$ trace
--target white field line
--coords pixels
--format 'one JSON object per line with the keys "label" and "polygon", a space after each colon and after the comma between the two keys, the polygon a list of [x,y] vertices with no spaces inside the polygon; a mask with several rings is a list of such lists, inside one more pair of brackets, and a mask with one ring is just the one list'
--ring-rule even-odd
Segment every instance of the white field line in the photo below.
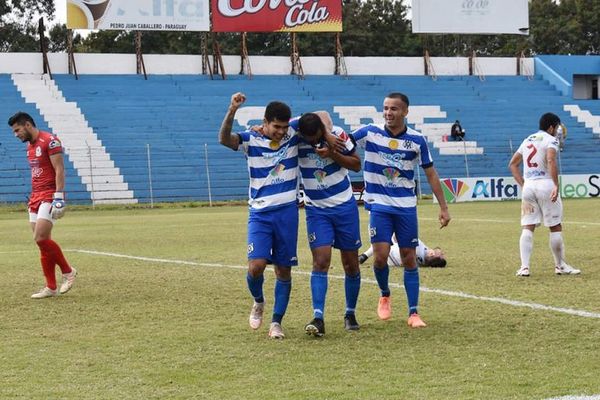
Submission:
{"label": "white field line", "polygon": [[[519,301],[496,297],[478,296],[466,293],[446,290],[429,288],[421,286],[420,290],[423,292],[440,294],[447,296],[477,300],[498,303],[518,307],[528,308],[538,310],[550,311],[559,313],[588,318],[600,319],[600,313],[596,313],[582,310],[549,306],[541,304]],[[234,265],[228,265],[212,263],[204,263],[189,261],[146,257],[107,252],[78,249],[65,250],[67,251],[95,255],[128,259],[152,262],[205,267],[227,268],[231,269],[246,270],[248,266]],[[294,275],[310,275],[310,272],[295,270]],[[362,282],[373,284],[377,284],[376,280],[362,278]],[[396,283],[390,283],[389,286],[397,288],[401,288],[404,286]],[[328,275],[334,279],[344,279],[344,276],[338,275]]]}
{"label": "white field line", "polygon": [[545,399],[546,400],[600,400],[600,395],[568,395],[566,396],[556,397]]}
{"label": "white field line", "polygon": [[[465,222],[474,222],[497,223],[507,223],[519,225],[520,223],[519,219],[504,220],[498,219],[489,219],[467,218],[456,218],[456,221]],[[584,226],[588,225],[593,226],[600,226],[600,222],[593,222],[585,221],[587,222],[575,221],[562,221],[562,224],[573,225],[580,225]],[[422,217],[418,220],[433,221],[438,221],[437,218],[426,217]]]}

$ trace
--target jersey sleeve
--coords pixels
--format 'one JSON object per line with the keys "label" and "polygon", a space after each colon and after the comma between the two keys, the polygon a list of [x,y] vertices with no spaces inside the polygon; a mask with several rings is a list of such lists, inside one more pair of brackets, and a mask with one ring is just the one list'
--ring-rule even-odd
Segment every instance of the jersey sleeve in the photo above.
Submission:
{"label": "jersey sleeve", "polygon": [[60,140],[55,136],[51,136],[49,144],[48,142],[48,150],[47,150],[49,155],[60,154],[63,152],[62,144]]}
{"label": "jersey sleeve", "polygon": [[341,154],[345,155],[348,155],[354,153],[356,146],[352,139],[351,138],[344,130],[340,128],[341,129],[334,129],[332,133],[339,138],[343,140],[344,140],[344,144],[346,148],[346,150]]}
{"label": "jersey sleeve", "polygon": [[240,146],[245,153],[247,153],[249,144],[251,137],[252,136],[251,131],[245,131],[241,132],[237,132],[237,134],[239,138],[239,142]]}
{"label": "jersey sleeve", "polygon": [[358,129],[351,133],[352,138],[353,138],[357,145],[358,145],[364,148],[366,143],[366,139],[369,131],[368,126],[364,126],[364,127]]}
{"label": "jersey sleeve", "polygon": [[556,150],[557,151],[559,151],[559,140],[555,137],[554,137],[548,141],[548,148],[552,148]]}
{"label": "jersey sleeve", "polygon": [[418,145],[419,145],[420,152],[419,150],[420,164],[423,169],[431,167],[433,164],[433,160],[426,141],[424,137],[421,137]]}
{"label": "jersey sleeve", "polygon": [[289,123],[290,128],[297,132],[299,131],[299,121],[300,117],[295,117],[290,120]]}

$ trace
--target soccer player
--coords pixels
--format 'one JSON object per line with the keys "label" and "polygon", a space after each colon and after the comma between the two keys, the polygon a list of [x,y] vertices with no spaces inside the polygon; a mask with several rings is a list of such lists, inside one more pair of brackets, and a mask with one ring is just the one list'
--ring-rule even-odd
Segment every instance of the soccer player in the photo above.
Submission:
{"label": "soccer player", "polygon": [[[9,118],[8,124],[12,129],[15,137],[23,142],[27,142],[27,156],[31,169],[31,181],[32,189],[28,205],[30,223],[34,239],[41,252],[41,264],[46,283],[45,287],[30,297],[37,299],[52,297],[67,293],[72,287],[78,272],[69,265],[59,245],[51,239],[52,228],[56,220],[62,217],[65,211],[64,189],[65,179],[62,144],[56,136],[38,129],[33,119],[28,113],[18,112]],[[60,267],[62,274],[62,284],[58,289],[55,274],[56,263]]]}
{"label": "soccer player", "polygon": [[232,134],[232,126],[236,112],[246,99],[244,94],[239,92],[232,95],[230,104],[219,133],[219,143],[236,151],[241,146],[246,155],[250,180],[249,191],[249,212],[247,245],[248,261],[247,285],[254,301],[249,318],[250,327],[255,330],[262,325],[265,302],[263,291],[264,273],[267,263],[273,263],[276,276],[273,314],[268,336],[275,339],[284,339],[284,334],[281,324],[288,305],[291,289],[291,267],[297,265],[297,253],[298,210],[297,201],[298,173],[298,137],[292,129],[288,132],[291,110],[286,104],[274,101],[267,105],[261,131],[249,130]]}
{"label": "soccer player", "polygon": [[324,112],[307,113],[289,123],[299,133],[301,140],[299,144],[299,162],[304,190],[304,198],[308,239],[313,259],[313,268],[310,279],[314,319],[305,326],[306,333],[318,337],[325,335],[324,313],[326,296],[328,287],[328,271],[331,263],[332,247],[340,249],[341,259],[345,274],[346,309],[344,319],[345,330],[359,330],[359,325],[355,316],[355,311],[360,288],[361,279],[358,261],[358,250],[361,245],[358,209],[347,170],[360,171],[361,161],[355,150],[355,145],[342,128],[334,126],[328,113]]}
{"label": "soccer player", "polygon": [[[549,244],[555,263],[555,274],[560,275],[576,275],[582,272],[570,266],[564,261],[564,244],[562,234],[562,204],[560,196],[557,162],[557,153],[559,149],[559,142],[556,135],[561,123],[559,117],[552,113],[547,113],[541,116],[539,123],[539,131],[529,136],[524,140],[511,159],[509,164],[509,168],[514,178],[522,188],[521,222],[522,228],[520,239],[520,248],[521,266],[515,275],[522,277],[530,277],[530,258],[533,248],[533,237],[535,228],[543,222],[549,229],[550,233]],[[523,163],[523,175],[520,171],[520,163]]]}
{"label": "soccer player", "polygon": [[451,219],[438,177],[425,138],[418,132],[406,126],[405,119],[409,111],[409,98],[401,93],[391,93],[384,99],[383,108],[384,124],[370,124],[356,130],[353,135],[357,143],[365,147],[364,179],[366,184],[364,197],[366,209],[370,211],[370,226],[369,230],[374,252],[374,273],[381,291],[377,312],[380,319],[385,320],[391,318],[391,304],[389,282],[389,267],[387,263],[392,235],[395,233],[400,249],[401,260],[404,267],[404,285],[408,302],[408,326],[415,328],[427,326],[418,314],[419,280],[415,249],[418,243],[417,201],[415,193],[414,168],[419,165],[424,169],[427,179],[440,205],[439,220],[441,227],[447,226]]}
{"label": "soccer player", "polygon": [[[419,238],[419,242],[416,248],[416,261],[419,267],[444,268],[447,264],[447,262],[444,253],[440,247],[430,248],[423,242]],[[402,266],[402,263],[400,253],[400,249],[394,235],[387,262],[389,266]],[[359,263],[363,264],[367,259],[373,255],[373,248],[372,246],[359,256]]]}

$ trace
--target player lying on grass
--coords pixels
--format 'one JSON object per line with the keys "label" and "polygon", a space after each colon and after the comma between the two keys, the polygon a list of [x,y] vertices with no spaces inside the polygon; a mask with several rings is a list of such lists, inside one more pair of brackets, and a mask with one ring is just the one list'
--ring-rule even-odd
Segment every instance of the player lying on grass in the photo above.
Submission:
{"label": "player lying on grass", "polygon": [[[447,263],[444,253],[440,247],[430,248],[427,245],[419,239],[418,245],[416,249],[416,254],[417,264],[421,267],[442,268],[446,267]],[[402,266],[400,254],[400,249],[396,241],[394,236],[393,241],[388,258],[388,265],[393,266]],[[360,264],[364,264],[367,259],[373,255],[373,248],[372,246],[363,253],[359,255],[359,260]]]}

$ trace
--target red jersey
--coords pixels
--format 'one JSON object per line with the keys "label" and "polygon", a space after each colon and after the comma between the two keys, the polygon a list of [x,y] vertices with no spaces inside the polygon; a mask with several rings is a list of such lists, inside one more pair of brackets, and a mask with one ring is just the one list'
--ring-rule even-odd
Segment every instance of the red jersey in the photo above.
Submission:
{"label": "red jersey", "polygon": [[49,156],[63,152],[62,145],[59,139],[55,136],[47,132],[39,131],[39,134],[35,142],[28,144],[27,151],[27,156],[31,170],[31,175],[32,195],[38,193],[52,193],[56,191],[55,171]]}

